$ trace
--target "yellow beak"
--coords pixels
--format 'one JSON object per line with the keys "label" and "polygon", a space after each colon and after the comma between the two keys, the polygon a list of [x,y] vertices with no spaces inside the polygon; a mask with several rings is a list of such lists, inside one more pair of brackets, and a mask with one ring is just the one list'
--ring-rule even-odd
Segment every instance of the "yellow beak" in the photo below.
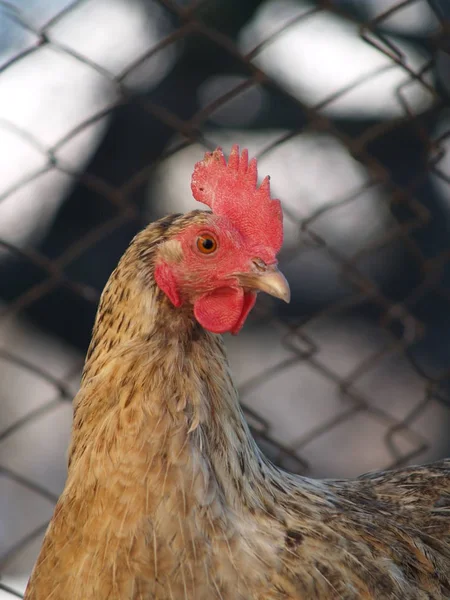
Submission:
{"label": "yellow beak", "polygon": [[262,291],[270,295],[280,299],[288,303],[290,302],[290,287],[284,275],[280,272],[276,266],[265,266],[264,268],[254,272],[237,274],[237,277],[242,287],[253,290]]}

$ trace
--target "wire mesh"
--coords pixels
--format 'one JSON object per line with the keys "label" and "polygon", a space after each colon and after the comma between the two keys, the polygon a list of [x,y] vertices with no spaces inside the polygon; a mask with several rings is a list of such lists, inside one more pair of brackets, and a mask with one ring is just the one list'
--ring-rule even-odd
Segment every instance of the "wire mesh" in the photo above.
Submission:
{"label": "wire mesh", "polygon": [[[379,467],[397,466],[447,453],[449,440],[425,417],[432,408],[438,421],[450,418],[448,328],[446,320],[450,307],[449,174],[446,152],[450,131],[450,16],[445,2],[392,1],[370,13],[357,2],[276,2],[280,15],[256,36],[236,34],[253,19],[272,15],[258,2],[224,5],[219,2],[162,0],[147,6],[151,19],[155,9],[170,25],[157,42],[117,70],[65,38],[61,24],[80,13],[80,27],[87,26],[82,12],[88,3],[78,0],[37,15],[10,2],[0,1],[4,31],[19,28],[27,35],[24,43],[0,56],[0,84],[7,74],[26,67],[33,56],[47,49],[80,64],[110,90],[108,99],[77,122],[61,127],[58,136],[39,135],[0,107],[0,131],[18,140],[41,159],[27,167],[0,192],[0,207],[47,174],[60,173],[71,185],[60,197],[74,196],[83,219],[69,231],[60,231],[57,245],[50,247],[29,237],[21,242],[8,235],[0,235],[0,265],[5,283],[1,287],[0,327],[23,317],[78,346],[79,353],[70,368],[60,375],[2,339],[0,360],[11,373],[25,372],[54,391],[46,402],[28,405],[16,417],[0,425],[0,475],[54,505],[58,494],[40,481],[3,462],[2,446],[20,431],[73,399],[83,349],[107,272],[84,278],[81,266],[92,259],[92,251],[109,252],[105,270],[120,256],[132,234],[156,215],[143,200],[167,164],[191,148],[210,149],[259,130],[256,155],[261,162],[280,152],[282,166],[291,161],[297,171],[302,169],[294,142],[313,140],[324,152],[336,147],[365,172],[352,189],[332,188],[325,201],[315,204],[304,201],[308,192],[296,178],[295,201],[284,203],[286,224],[290,232],[280,261],[294,279],[294,308],[281,309],[267,300],[258,304],[254,318],[256,325],[269,323],[280,349],[277,361],[239,379],[243,407],[257,442],[277,464],[299,473],[317,473],[310,465],[316,441],[329,438],[329,447],[341,453],[342,434],[371,421],[380,423],[380,444],[389,460]],[[366,46],[382,58],[372,67],[362,65],[357,76],[318,98],[308,88],[300,89],[271,63],[270,54],[288,34],[298,41],[312,35],[312,53],[336,42],[332,34],[328,40],[318,33],[317,18],[338,19]],[[292,373],[296,382],[300,372],[326,385],[335,402],[332,413],[291,438],[275,431],[267,406],[261,412],[251,398],[266,386],[276,391],[280,378]],[[77,164],[65,157],[65,150],[85,132],[109,119],[118,119],[130,105],[137,125],[131,138],[123,135],[118,159],[107,153],[103,163]],[[172,77],[179,85],[142,91],[134,76],[167,50],[173,51]],[[358,218],[358,244],[350,239],[354,230],[347,228],[338,240],[330,224],[348,220],[363,206],[367,193],[386,218],[382,228],[372,229],[373,210]],[[364,353],[356,350],[342,367],[329,347],[329,332],[336,330],[337,354],[348,323],[356,337],[375,340]],[[363,86],[393,72],[391,109],[364,107]],[[44,518],[38,526],[22,532],[0,557],[0,572],[34,540],[40,540],[48,520]],[[400,361],[415,392],[397,411],[394,395],[409,393],[409,386],[382,389],[386,369]],[[396,30],[408,10],[425,6],[431,25],[419,38]],[[203,102],[192,102],[207,75],[234,73],[219,92],[203,95]],[[245,124],[245,110],[260,96],[250,95],[255,89],[264,96],[263,118]],[[67,310],[84,312],[86,321],[71,328],[56,319],[67,299]],[[147,154],[137,155],[148,134],[162,137]],[[196,79],[183,74],[185,55],[203,74]],[[337,177],[322,166],[314,187],[327,187],[327,178]],[[419,44],[421,61],[414,61],[404,41]],[[22,596],[7,579],[0,588],[14,596]],[[127,153],[134,155],[120,172],[114,170]],[[345,100],[356,93],[356,108],[346,107]],[[227,112],[231,107],[236,123],[228,127]],[[186,105],[174,100],[185,92]],[[295,72],[298,54],[290,58]],[[232,11],[244,13],[240,21]],[[2,518],[9,518],[6,504]],[[100,26],[108,34],[108,22]]]}

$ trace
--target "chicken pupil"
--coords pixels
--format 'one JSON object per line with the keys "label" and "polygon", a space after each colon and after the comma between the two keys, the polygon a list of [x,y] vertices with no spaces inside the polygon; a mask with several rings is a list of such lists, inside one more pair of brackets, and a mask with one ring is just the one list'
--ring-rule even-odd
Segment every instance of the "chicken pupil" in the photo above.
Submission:
{"label": "chicken pupil", "polygon": [[209,250],[213,248],[214,244],[213,240],[210,238],[205,238],[204,240],[203,238],[202,244],[204,248],[204,249]]}

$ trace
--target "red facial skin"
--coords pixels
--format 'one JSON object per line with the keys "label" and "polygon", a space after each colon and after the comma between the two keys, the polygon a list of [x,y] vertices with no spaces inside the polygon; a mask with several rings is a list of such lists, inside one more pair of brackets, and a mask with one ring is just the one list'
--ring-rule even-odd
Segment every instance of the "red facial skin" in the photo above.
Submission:
{"label": "red facial skin", "polygon": [[[206,329],[215,333],[230,332],[236,334],[242,327],[256,300],[256,292],[242,287],[238,274],[253,273],[256,268],[253,260],[258,259],[268,265],[274,265],[283,240],[283,221],[280,201],[271,198],[269,178],[265,178],[259,187],[257,183],[257,166],[255,158],[249,162],[247,149],[240,154],[238,145],[233,145],[227,162],[220,147],[211,153],[206,153],[204,159],[195,165],[191,183],[192,192],[195,199],[209,206],[213,211],[206,225],[194,223],[176,237],[181,249],[181,256],[169,260],[161,258],[155,268],[156,282],[176,307],[188,302],[193,306],[196,319]],[[210,254],[202,254],[197,246],[198,235],[211,234],[217,242],[217,250]]]}
{"label": "red facial skin", "polygon": [[[155,268],[155,278],[158,285],[176,307],[188,302],[193,306],[195,318],[206,329],[214,333],[230,332],[236,335],[243,325],[256,300],[256,292],[244,289],[240,284],[237,275],[241,273],[253,273],[255,268],[253,260],[258,258],[268,265],[277,264],[274,250],[265,246],[253,244],[251,240],[241,234],[227,217],[210,214],[207,225],[195,223],[174,238],[180,243],[182,257],[180,261],[172,262],[160,259]],[[203,254],[197,247],[198,236],[206,234],[212,236],[217,242],[217,249],[210,254]]]}

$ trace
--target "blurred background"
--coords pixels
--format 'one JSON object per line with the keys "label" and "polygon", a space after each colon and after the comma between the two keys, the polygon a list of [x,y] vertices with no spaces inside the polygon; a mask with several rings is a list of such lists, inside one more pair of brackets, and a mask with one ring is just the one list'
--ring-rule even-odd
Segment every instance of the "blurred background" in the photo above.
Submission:
{"label": "blurred background", "polygon": [[258,157],[261,176],[270,173],[273,195],[283,200],[286,238],[279,262],[291,285],[293,298],[289,307],[262,296],[240,336],[227,339],[231,363],[253,433],[266,454],[286,469],[316,477],[352,477],[369,470],[437,459],[450,454],[450,8],[449,0],[97,0],[0,0],[0,599],[21,597],[55,502],[64,484],[72,407],[101,289],[134,234],[151,221],[170,212],[183,212],[196,207],[189,190],[193,164],[218,144],[227,152],[237,142]]}

